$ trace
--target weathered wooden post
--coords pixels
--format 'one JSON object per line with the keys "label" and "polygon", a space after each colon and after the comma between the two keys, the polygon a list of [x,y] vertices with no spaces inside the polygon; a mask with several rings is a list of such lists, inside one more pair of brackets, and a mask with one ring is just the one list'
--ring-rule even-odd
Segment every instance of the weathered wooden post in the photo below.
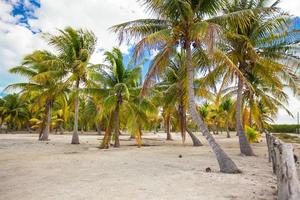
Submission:
{"label": "weathered wooden post", "polygon": [[287,144],[283,143],[279,145],[280,158],[277,162],[278,162],[279,166],[277,169],[278,194],[278,200],[300,200],[300,185],[297,174],[294,158],[293,148],[292,144]]}

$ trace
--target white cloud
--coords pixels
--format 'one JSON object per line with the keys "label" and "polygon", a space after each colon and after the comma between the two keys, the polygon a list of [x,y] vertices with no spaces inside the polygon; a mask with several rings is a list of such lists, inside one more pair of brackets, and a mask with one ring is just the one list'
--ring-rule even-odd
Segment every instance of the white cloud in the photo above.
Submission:
{"label": "white cloud", "polygon": [[300,1],[298,0],[282,0],[280,4],[278,5],[286,11],[293,15],[298,16],[300,16]]}

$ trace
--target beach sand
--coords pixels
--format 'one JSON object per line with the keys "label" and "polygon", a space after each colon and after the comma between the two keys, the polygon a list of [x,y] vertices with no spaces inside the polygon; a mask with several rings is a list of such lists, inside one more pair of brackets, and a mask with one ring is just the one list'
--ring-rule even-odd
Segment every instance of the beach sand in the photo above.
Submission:
{"label": "beach sand", "polygon": [[[200,138],[204,145],[200,147],[193,147],[189,139],[183,147],[179,134],[172,133],[174,141],[165,141],[165,133],[154,134],[150,133],[144,135],[143,141],[148,146],[137,148],[134,140],[128,141],[129,135],[121,135],[121,148],[117,149],[101,150],[97,148],[102,137],[97,135],[80,135],[81,145],[70,145],[71,135],[50,135],[50,142],[37,142],[37,134],[24,134],[0,134],[0,200],[7,200],[86,200],[108,200],[117,200],[121,199],[128,200],[138,199],[165,200],[197,200],[219,200],[223,199],[252,200],[256,199],[263,200],[276,199],[276,179],[271,170],[271,165],[268,161],[265,140],[252,146],[257,157],[247,157],[239,155],[238,140],[237,136],[227,139],[225,134],[216,136],[217,140],[244,173],[240,174],[220,174],[217,162],[214,155],[202,136]],[[207,167],[212,169],[211,173],[204,172]],[[299,145],[296,153],[299,153]]]}

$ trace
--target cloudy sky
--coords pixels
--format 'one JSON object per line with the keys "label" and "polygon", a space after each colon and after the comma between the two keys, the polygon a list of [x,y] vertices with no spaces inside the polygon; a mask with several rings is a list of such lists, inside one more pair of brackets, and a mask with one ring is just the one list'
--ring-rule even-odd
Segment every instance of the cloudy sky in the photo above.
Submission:
{"label": "cloudy sky", "polygon": [[[37,49],[46,49],[47,46],[40,36],[40,32],[53,32],[58,28],[63,28],[67,26],[86,28],[94,31],[98,38],[97,49],[92,58],[92,62],[97,63],[101,62],[103,50],[111,50],[112,47],[118,45],[115,35],[107,30],[110,26],[116,24],[135,19],[147,17],[142,7],[134,0],[40,0],[0,0],[0,93],[8,84],[19,81],[20,77],[8,73],[7,70],[11,67],[19,64],[23,56]],[[300,16],[300,0],[282,0],[281,7],[295,16]],[[289,107],[294,114],[300,110],[300,101],[291,94]],[[297,120],[290,117],[282,111],[279,114],[277,121],[281,123],[295,123]],[[128,53],[129,45],[122,45],[121,49],[125,54]]]}

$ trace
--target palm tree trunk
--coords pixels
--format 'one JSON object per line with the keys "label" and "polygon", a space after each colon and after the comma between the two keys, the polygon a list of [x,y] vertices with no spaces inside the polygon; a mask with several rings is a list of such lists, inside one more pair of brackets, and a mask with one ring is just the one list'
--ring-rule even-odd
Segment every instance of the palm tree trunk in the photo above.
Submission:
{"label": "palm tree trunk", "polygon": [[229,124],[228,115],[226,118],[226,126],[227,138],[228,138],[232,137],[230,135],[229,127]]}
{"label": "palm tree trunk", "polygon": [[52,102],[48,102],[46,105],[46,116],[47,118],[45,126],[41,135],[40,138],[41,141],[46,141],[48,140],[51,124],[51,114]]}
{"label": "palm tree trunk", "polygon": [[2,129],[3,121],[1,119],[0,126],[0,133],[2,133]]}
{"label": "palm tree trunk", "polygon": [[251,104],[249,107],[249,127],[252,127],[253,123],[252,117],[252,113]]}
{"label": "palm tree trunk", "polygon": [[61,122],[59,128],[61,136],[63,134],[64,134],[63,122],[62,124]]}
{"label": "palm tree trunk", "polygon": [[240,173],[240,171],[235,164],[231,159],[222,149],[211,134],[210,133],[207,127],[200,116],[196,108],[193,83],[194,77],[194,69],[192,63],[192,57],[191,46],[190,42],[187,41],[186,48],[187,59],[188,83],[188,92],[189,110],[192,118],[196,123],[202,132],[203,135],[207,140],[212,149],[216,156],[220,169],[221,172],[228,173]]}
{"label": "palm tree trunk", "polygon": [[242,123],[242,96],[243,88],[244,82],[243,84],[243,79],[239,78],[238,81],[237,99],[236,106],[236,125],[237,133],[239,137],[240,151],[241,153],[247,156],[253,156],[254,154],[250,145],[246,137]]}
{"label": "palm tree trunk", "polygon": [[186,130],[191,138],[193,143],[193,146],[203,146],[203,145],[200,140],[196,137],[197,136],[193,134],[192,131],[187,128]]}
{"label": "palm tree trunk", "polygon": [[104,137],[100,146],[100,149],[108,149],[110,144],[111,138],[112,129],[113,129],[114,120],[113,115],[114,117],[113,113],[115,112],[111,112],[109,119],[108,126],[107,124],[105,135],[104,133]]}
{"label": "palm tree trunk", "polygon": [[142,145],[142,137],[141,137],[142,135],[142,131],[140,125],[138,129],[138,134],[136,135],[136,139],[138,147],[140,148]]}
{"label": "palm tree trunk", "polygon": [[170,115],[168,114],[166,118],[166,130],[167,136],[166,140],[172,140],[172,137],[170,131]]}
{"label": "palm tree trunk", "polygon": [[97,125],[96,123],[97,131],[98,136],[99,135],[103,134],[101,132],[101,124],[100,121]]}
{"label": "palm tree trunk", "polygon": [[186,112],[184,108],[183,103],[181,103],[178,108],[178,111],[180,119],[179,122],[180,122],[179,125],[180,123],[180,128],[182,139],[183,144],[185,143],[186,135]]}
{"label": "palm tree trunk", "polygon": [[119,132],[119,109],[120,103],[118,100],[114,113],[114,132],[115,140],[114,147],[118,147],[116,148],[120,147]]}
{"label": "palm tree trunk", "polygon": [[79,111],[78,113],[79,109],[79,80],[77,80],[76,83],[76,89],[75,102],[74,119],[74,125],[72,139],[71,144],[80,144],[79,140],[78,129],[78,119]]}

